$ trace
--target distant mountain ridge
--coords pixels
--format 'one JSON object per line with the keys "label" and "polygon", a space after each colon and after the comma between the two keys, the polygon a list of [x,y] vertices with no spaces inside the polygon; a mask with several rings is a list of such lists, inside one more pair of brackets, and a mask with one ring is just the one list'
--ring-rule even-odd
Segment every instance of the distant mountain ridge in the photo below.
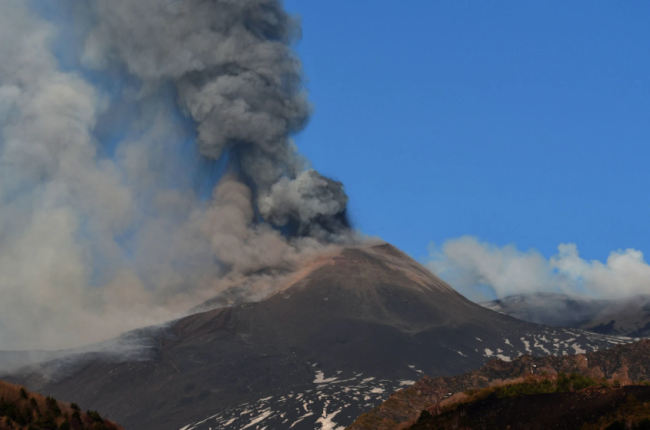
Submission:
{"label": "distant mountain ridge", "polygon": [[424,374],[433,376],[459,374],[479,367],[496,357],[509,361],[523,354],[573,354],[607,348],[630,339],[606,336],[570,329],[555,329],[514,319],[472,303],[407,255],[391,245],[347,247],[307,264],[279,293],[257,303],[238,303],[236,294],[224,300],[234,305],[202,312],[162,325],[127,334],[121,337],[147,345],[140,356],[111,354],[111,350],[73,354],[13,372],[7,378],[46,393],[80,402],[85,408],[103,410],[133,430],[201,430],[229,425],[233,428],[289,428],[296,430],[333,429],[350,424],[356,416],[384,400],[390,392],[412,383]]}
{"label": "distant mountain ridge", "polygon": [[503,299],[480,303],[483,307],[526,321],[557,327],[578,328],[604,334],[634,337],[645,337],[650,336],[650,295],[641,295],[622,299],[598,300],[554,293],[532,293],[509,296]]}

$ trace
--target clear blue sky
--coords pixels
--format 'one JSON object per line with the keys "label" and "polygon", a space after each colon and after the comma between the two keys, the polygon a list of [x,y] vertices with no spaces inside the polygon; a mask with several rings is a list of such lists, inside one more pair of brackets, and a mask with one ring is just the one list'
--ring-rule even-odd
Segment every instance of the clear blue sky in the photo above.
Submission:
{"label": "clear blue sky", "polygon": [[286,9],[302,17],[303,40],[296,46],[304,63],[315,114],[307,130],[296,138],[300,149],[321,172],[343,181],[351,198],[351,212],[356,226],[368,234],[378,235],[417,257],[425,256],[428,243],[470,234],[497,245],[516,243],[520,249],[536,248],[548,257],[562,241],[577,243],[584,258],[604,260],[611,250],[632,247],[650,253],[650,196],[648,192],[650,149],[650,1],[399,1],[287,0]]}

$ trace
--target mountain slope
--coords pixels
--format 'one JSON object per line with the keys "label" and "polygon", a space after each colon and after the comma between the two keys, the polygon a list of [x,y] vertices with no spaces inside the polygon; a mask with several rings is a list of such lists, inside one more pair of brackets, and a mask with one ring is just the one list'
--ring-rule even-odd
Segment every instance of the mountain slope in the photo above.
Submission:
{"label": "mountain slope", "polygon": [[[592,430],[609,429],[611,425],[634,430],[650,429],[650,387],[646,385],[633,385],[622,387],[612,387],[606,382],[600,384],[596,381],[587,379],[587,384],[595,384],[585,389],[550,392],[557,389],[552,381],[553,377],[545,377],[541,383],[534,380],[500,387],[488,394],[480,393],[479,399],[460,402],[446,406],[441,410],[423,411],[416,423],[407,428],[411,430],[437,429],[442,430],[460,428],[466,430],[491,428],[517,430]],[[559,377],[559,381],[568,381],[568,377]],[[540,392],[527,394],[526,391],[540,390]]]}
{"label": "mountain slope", "polygon": [[489,309],[509,315],[522,320],[551,326],[560,327],[578,328],[604,334],[638,337],[650,336],[650,295],[643,295],[629,298],[612,300],[597,300],[553,293],[531,293],[511,296],[497,300],[480,304]]}
{"label": "mountain slope", "polygon": [[573,373],[596,379],[605,378],[611,381],[618,380],[623,386],[639,380],[650,380],[650,340],[643,340],[633,344],[619,345],[613,348],[584,355],[532,357],[527,355],[510,362],[495,360],[476,370],[458,376],[434,378],[424,377],[418,381],[411,387],[392,394],[389,399],[377,407],[362,415],[350,426],[348,430],[393,430],[414,424],[422,410],[432,410],[453,400],[469,390],[483,389],[505,381],[516,381],[528,376],[537,377],[541,375],[554,375],[560,372]]}
{"label": "mountain slope", "polygon": [[85,407],[106,411],[132,429],[201,429],[225,425],[278,428],[294,425],[294,429],[332,428],[353,422],[354,417],[383,400],[387,394],[425,374],[435,376],[461,373],[479,367],[494,356],[509,360],[521,354],[567,354],[604,348],[627,340],[562,329],[554,329],[520,321],[471,303],[412,259],[390,245],[351,247],[323,257],[302,269],[284,289],[265,300],[199,313],[159,327],[133,333],[149,346],[140,357],[121,358],[104,353],[76,354],[12,373],[11,378],[48,393],[84,402]]}

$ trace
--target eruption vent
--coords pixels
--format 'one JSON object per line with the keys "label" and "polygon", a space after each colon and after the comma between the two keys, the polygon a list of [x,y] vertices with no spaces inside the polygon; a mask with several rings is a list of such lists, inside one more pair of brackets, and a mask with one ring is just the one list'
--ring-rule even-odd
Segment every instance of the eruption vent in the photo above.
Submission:
{"label": "eruption vent", "polygon": [[301,35],[298,22],[285,12],[279,0],[76,0],[20,2],[0,0],[0,191],[0,344],[4,349],[62,347],[105,338],[134,327],[164,321],[246,278],[244,296],[255,300],[271,293],[277,280],[268,274],[286,271],[332,247],[356,241],[346,221],[347,197],[341,184],[317,173],[297,152],[290,138],[306,126],[311,109],[301,82],[301,66],[290,46]]}
{"label": "eruption vent", "polygon": [[87,66],[99,69],[122,67],[145,84],[154,88],[164,82],[173,82],[178,95],[178,104],[197,123],[197,141],[202,155],[217,160],[229,151],[236,153],[243,177],[251,182],[264,203],[260,208],[262,217],[281,226],[295,220],[304,226],[318,218],[330,218],[344,212],[347,199],[341,184],[324,178],[314,171],[303,173],[296,184],[296,178],[304,168],[304,162],[297,154],[289,139],[290,134],[301,131],[309,119],[310,107],[301,84],[301,65],[289,46],[300,32],[297,22],[285,13],[279,0],[191,0],[181,1],[155,0],[94,0],[91,9],[92,15],[97,22],[87,38],[82,56]]}

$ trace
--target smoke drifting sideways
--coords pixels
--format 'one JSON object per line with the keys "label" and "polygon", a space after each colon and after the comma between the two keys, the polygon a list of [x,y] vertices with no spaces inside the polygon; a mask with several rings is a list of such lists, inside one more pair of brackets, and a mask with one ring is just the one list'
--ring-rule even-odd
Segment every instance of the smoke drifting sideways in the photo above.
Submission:
{"label": "smoke drifting sideways", "polygon": [[477,302],[504,298],[512,295],[534,293],[560,293],[588,299],[623,299],[650,293],[650,265],[644,260],[643,252],[633,249],[612,251],[605,262],[594,260],[586,260],[581,257],[576,244],[562,244],[558,246],[558,253],[548,259],[535,250],[522,251],[511,245],[501,247],[483,242],[474,237],[467,236],[446,241],[441,247],[431,246],[427,267],[450,283],[464,295]]}
{"label": "smoke drifting sideways", "polygon": [[346,221],[347,197],[341,184],[317,173],[298,153],[290,138],[306,126],[311,110],[302,82],[301,64],[290,47],[300,34],[299,23],[284,11],[280,0],[91,0],[31,1],[0,0],[0,167],[0,344],[3,350],[72,347],[109,338],[127,330],[169,320],[223,291],[239,284],[248,300],[258,300],[272,293],[284,280],[279,274],[290,272],[307,260],[340,246],[361,241]]}

